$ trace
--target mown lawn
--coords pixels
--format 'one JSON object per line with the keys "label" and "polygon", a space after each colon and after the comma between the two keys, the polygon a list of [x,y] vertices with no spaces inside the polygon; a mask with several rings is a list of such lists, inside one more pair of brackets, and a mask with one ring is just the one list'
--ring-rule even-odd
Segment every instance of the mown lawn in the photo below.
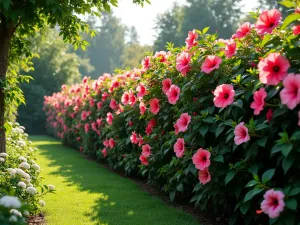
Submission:
{"label": "mown lawn", "polygon": [[37,161],[42,169],[42,175],[45,179],[43,183],[52,184],[56,187],[57,194],[50,194],[45,197],[46,205],[45,209],[47,225],[151,225],[199,225],[195,218],[179,210],[166,205],[163,201],[142,190],[139,186],[132,181],[116,174],[110,171],[94,161],[90,161],[82,157],[78,151],[64,146],[58,141],[47,136],[31,136],[30,140],[39,149],[37,157]]}

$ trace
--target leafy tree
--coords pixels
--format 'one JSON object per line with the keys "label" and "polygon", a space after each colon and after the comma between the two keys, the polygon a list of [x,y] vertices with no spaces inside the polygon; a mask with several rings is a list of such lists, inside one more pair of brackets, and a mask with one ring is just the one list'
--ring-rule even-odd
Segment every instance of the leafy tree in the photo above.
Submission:
{"label": "leafy tree", "polygon": [[[70,1],[66,0],[26,0],[22,1],[18,0],[0,0],[0,81],[1,86],[0,93],[0,125],[1,129],[0,134],[0,152],[5,152],[5,130],[4,125],[5,120],[4,116],[5,112],[5,93],[9,90],[6,78],[7,70],[9,63],[24,53],[30,54],[30,50],[26,47],[28,43],[27,37],[33,34],[38,30],[48,25],[54,26],[59,25],[60,29],[60,35],[63,36],[64,41],[72,43],[76,47],[80,47],[84,48],[88,44],[80,37],[80,31],[89,31],[88,26],[79,15],[90,14],[98,16],[101,11],[110,11],[110,5],[117,6],[118,0],[74,0]],[[133,0],[134,3],[142,4],[145,2],[149,2],[149,0]]]}
{"label": "leafy tree", "polygon": [[58,92],[63,84],[71,84],[77,82],[81,79],[81,75],[79,69],[82,64],[87,66],[84,72],[89,73],[92,68],[89,64],[89,62],[83,61],[78,55],[73,52],[70,52],[70,46],[63,41],[62,37],[59,36],[57,29],[49,29],[43,34],[37,34],[36,37],[30,39],[31,45],[31,52],[36,53],[38,57],[32,59],[34,70],[27,73],[34,79],[29,83],[31,84],[25,83],[20,86],[25,95],[26,105],[20,105],[18,112],[18,122],[26,127],[28,133],[43,133],[45,130],[45,116],[42,109],[43,107],[44,96],[56,92]]}

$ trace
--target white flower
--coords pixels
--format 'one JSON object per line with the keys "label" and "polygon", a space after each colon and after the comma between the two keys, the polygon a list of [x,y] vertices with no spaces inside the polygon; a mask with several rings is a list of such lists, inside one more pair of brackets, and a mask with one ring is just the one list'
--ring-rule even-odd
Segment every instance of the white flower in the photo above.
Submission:
{"label": "white flower", "polygon": [[23,134],[25,135],[23,136],[28,137],[28,134],[26,133]]}
{"label": "white flower", "polygon": [[26,184],[22,181],[20,181],[17,185],[24,189],[26,188]]}
{"label": "white flower", "polygon": [[19,160],[23,162],[27,162],[27,159],[25,157],[21,156],[20,155]]}
{"label": "white flower", "polygon": [[28,180],[29,180],[30,182],[31,178],[29,174],[24,172],[23,177]]}
{"label": "white flower", "polygon": [[11,196],[5,196],[1,198],[0,199],[0,205],[1,205],[7,208],[19,208],[21,207],[21,203],[17,197]]}
{"label": "white flower", "polygon": [[0,157],[0,162],[4,162],[6,160],[4,158]]}
{"label": "white flower", "polygon": [[30,182],[29,184],[28,182],[27,187],[33,187],[33,186]]}
{"label": "white flower", "polygon": [[16,174],[16,170],[12,168],[8,168],[7,171],[10,175],[10,176],[14,176]]}
{"label": "white flower", "polygon": [[21,212],[15,209],[11,209],[10,212],[10,213],[20,217],[22,217],[22,216]]}
{"label": "white flower", "polygon": [[16,173],[22,176],[26,173],[21,169],[17,168],[15,169],[16,171]]}
{"label": "white flower", "polygon": [[7,157],[9,155],[6,153],[2,152],[1,154],[0,152],[0,157]]}
{"label": "white flower", "polygon": [[19,168],[30,169],[30,165],[26,162],[21,162],[23,163],[19,164]]}
{"label": "white flower", "polygon": [[9,218],[9,220],[10,222],[15,223],[18,221],[18,220],[17,216],[13,215]]}
{"label": "white flower", "polygon": [[46,204],[45,201],[41,200],[40,199],[39,203],[43,208]]}
{"label": "white flower", "polygon": [[23,214],[24,216],[28,217],[29,216],[29,212],[28,211],[24,211]]}
{"label": "white flower", "polygon": [[51,190],[55,190],[55,186],[50,184],[49,186],[48,184],[48,188]]}
{"label": "white flower", "polygon": [[27,187],[26,190],[29,194],[34,195],[38,192],[37,191],[34,187]]}
{"label": "white flower", "polygon": [[36,170],[40,170],[40,166],[36,164],[33,164],[32,167],[33,168]]}
{"label": "white flower", "polygon": [[26,142],[23,140],[19,140],[17,144],[22,147],[26,146]]}

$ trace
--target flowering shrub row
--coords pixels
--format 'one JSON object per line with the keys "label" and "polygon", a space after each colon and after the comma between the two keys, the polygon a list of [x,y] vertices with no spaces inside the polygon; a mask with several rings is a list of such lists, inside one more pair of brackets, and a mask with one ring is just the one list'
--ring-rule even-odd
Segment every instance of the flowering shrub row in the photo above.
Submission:
{"label": "flowering shrub row", "polygon": [[27,135],[24,131],[24,127],[20,127],[18,123],[9,123],[10,129],[7,134],[7,153],[0,153],[0,224],[22,224],[26,223],[26,217],[39,211],[46,203],[41,199],[45,194],[54,192],[54,185],[43,185],[40,175],[40,166],[35,161],[35,152],[37,149],[31,147],[31,142],[27,140]]}
{"label": "flowering shrub row", "polygon": [[185,46],[181,48],[168,47],[169,52],[157,52],[152,56],[148,56],[143,60],[141,68],[128,71],[117,70],[115,75],[104,74],[95,80],[85,77],[81,83],[71,86],[63,86],[61,92],[45,98],[44,109],[47,115],[47,124],[49,132],[62,139],[66,144],[74,146],[86,153],[106,160],[113,169],[123,170],[128,174],[146,176],[149,182],[160,187],[173,198],[189,200],[204,210],[208,210],[220,215],[225,213],[229,224],[299,224],[300,216],[297,203],[300,198],[299,166],[300,138],[300,81],[299,28],[300,10],[295,1],[284,1],[285,6],[296,9],[282,22],[281,13],[275,9],[254,14],[257,20],[256,24],[244,23],[229,40],[218,39],[216,34],[207,34],[208,28],[189,32]]}

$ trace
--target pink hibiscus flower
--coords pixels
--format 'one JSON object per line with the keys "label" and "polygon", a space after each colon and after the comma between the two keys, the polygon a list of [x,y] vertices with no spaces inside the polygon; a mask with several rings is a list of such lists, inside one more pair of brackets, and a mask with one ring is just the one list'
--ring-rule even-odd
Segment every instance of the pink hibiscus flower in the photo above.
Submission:
{"label": "pink hibiscus flower", "polygon": [[234,133],[235,136],[234,139],[236,145],[240,145],[241,144],[249,141],[250,139],[250,137],[248,133],[248,129],[244,124],[244,122],[239,123],[235,128]]}
{"label": "pink hibiscus flower", "polygon": [[227,58],[231,58],[236,52],[236,44],[234,40],[231,40],[227,42],[225,49],[225,55]]}
{"label": "pink hibiscus flower", "polygon": [[188,37],[186,38],[185,42],[188,49],[192,48],[192,47],[197,45],[197,41],[196,41],[198,37],[198,35],[195,29],[193,31],[189,31],[188,33]]}
{"label": "pink hibiscus flower", "polygon": [[281,14],[277,9],[274,9],[270,10],[266,10],[262,12],[255,25],[255,30],[256,28],[257,33],[262,35],[266,33],[272,33],[273,29],[277,27],[278,26],[281,19]]}
{"label": "pink hibiscus flower", "polygon": [[188,52],[182,52],[176,59],[176,68],[180,73],[181,71],[182,75],[186,76],[186,73],[189,72],[190,69],[191,57]]}
{"label": "pink hibiscus flower", "polygon": [[202,170],[203,170],[208,167],[209,167],[211,163],[210,160],[211,153],[208,151],[204,149],[200,148],[201,149],[198,149],[196,153],[193,155],[192,159],[193,163],[197,169]]}
{"label": "pink hibiscus flower", "polygon": [[103,143],[103,144],[107,149],[109,146],[109,140],[107,139],[105,139]]}
{"label": "pink hibiscus flower", "polygon": [[176,124],[178,128],[178,131],[181,132],[185,132],[188,128],[188,126],[191,121],[191,116],[187,113],[182,113],[179,119],[177,120]]}
{"label": "pink hibiscus flower", "polygon": [[207,183],[211,181],[211,176],[208,170],[208,168],[203,169],[205,170],[199,170],[198,173],[198,178],[201,184],[205,185]]}
{"label": "pink hibiscus flower", "polygon": [[94,105],[95,103],[93,98],[90,98],[89,100],[89,104],[91,108],[95,106]]}
{"label": "pink hibiscus flower", "polygon": [[266,118],[269,123],[270,123],[273,117],[273,113],[272,109],[269,109],[266,115]]}
{"label": "pink hibiscus flower", "polygon": [[264,195],[264,199],[262,203],[261,202],[261,207],[262,211],[266,214],[271,218],[277,218],[284,209],[285,205],[284,198],[285,196],[283,192],[279,191],[274,191],[274,189],[270,189],[272,190],[268,190]]}
{"label": "pink hibiscus flower", "polygon": [[254,113],[255,115],[259,115],[262,110],[263,110],[265,103],[265,99],[267,96],[267,91],[266,93],[265,88],[260,88],[259,90],[254,92],[253,97],[254,95],[254,100],[251,104],[250,106],[253,110],[254,108]]}
{"label": "pink hibiscus flower", "polygon": [[139,140],[138,141],[138,136],[135,131],[133,131],[130,137],[131,143],[136,144],[138,144]]}
{"label": "pink hibiscus flower", "polygon": [[108,111],[106,120],[109,125],[112,125],[113,121],[113,115],[110,111],[109,113]]}
{"label": "pink hibiscus flower", "polygon": [[176,142],[173,147],[177,157],[180,158],[182,158],[184,154],[185,149],[184,144],[184,139],[182,138],[178,138]]}
{"label": "pink hibiscus flower", "polygon": [[141,101],[139,105],[140,113],[142,116],[145,112],[147,108],[146,107],[144,103],[142,102]]}
{"label": "pink hibiscus flower", "polygon": [[169,78],[165,79],[162,81],[163,88],[162,86],[162,91],[166,94],[170,88],[172,84],[172,80]]}
{"label": "pink hibiscus flower", "polygon": [[220,64],[221,64],[222,60],[219,56],[210,55],[208,56],[207,56],[203,63],[201,67],[201,71],[206,73],[208,74],[214,70],[219,68]]}
{"label": "pink hibiscus flower", "polygon": [[151,153],[151,148],[149,144],[145,144],[147,145],[143,145],[142,148],[142,155],[146,157],[149,157]]}
{"label": "pink hibiscus flower", "polygon": [[152,98],[149,103],[150,105],[150,112],[154,114],[157,114],[160,110],[159,101],[160,100],[156,98]]}
{"label": "pink hibiscus flower", "polygon": [[102,108],[103,104],[102,102],[98,102],[97,105],[97,109],[100,110]]}
{"label": "pink hibiscus flower", "polygon": [[175,85],[172,85],[166,94],[168,98],[169,103],[175,105],[179,98],[180,94],[180,88]]}
{"label": "pink hibiscus flower", "polygon": [[90,124],[88,124],[88,123],[84,125],[85,133],[88,133],[89,132]]}
{"label": "pink hibiscus flower", "polygon": [[233,85],[229,84],[224,84],[217,86],[217,87],[213,93],[215,97],[214,96],[213,102],[214,100],[214,105],[219,108],[224,108],[232,104],[234,100],[235,92],[233,88]]}
{"label": "pink hibiscus flower", "polygon": [[139,133],[138,142],[139,147],[141,147],[143,145],[144,141],[143,142],[143,138]]}
{"label": "pink hibiscus flower", "polygon": [[106,101],[107,97],[108,97],[108,93],[106,92],[105,91],[102,95],[102,100],[103,102]]}
{"label": "pink hibiscus flower", "polygon": [[115,142],[113,138],[110,138],[109,141],[109,146],[111,149],[115,147]]}
{"label": "pink hibiscus flower", "polygon": [[122,96],[121,99],[121,101],[123,105],[127,105],[129,101],[129,93],[126,91],[125,91]]}
{"label": "pink hibiscus flower", "polygon": [[294,35],[296,35],[300,34],[300,25],[296,25],[298,26],[293,26],[292,29]]}
{"label": "pink hibiscus flower", "polygon": [[145,155],[140,155],[139,160],[140,158],[141,163],[144,165],[148,165],[148,161],[147,157],[143,156]]}
{"label": "pink hibiscus flower", "polygon": [[242,38],[246,36],[250,33],[251,29],[251,24],[248,22],[247,22],[243,24],[237,29],[236,34],[235,34],[237,38]]}
{"label": "pink hibiscus flower", "polygon": [[106,157],[107,155],[107,151],[105,147],[101,152],[102,152],[103,156]]}
{"label": "pink hibiscus flower", "polygon": [[116,100],[112,98],[110,102],[110,108],[114,110],[116,109],[118,105],[117,104]]}
{"label": "pink hibiscus flower", "polygon": [[137,96],[138,98],[142,98],[145,94],[146,96],[146,88],[143,83],[140,83],[136,89],[138,93]]}
{"label": "pink hibiscus flower", "polygon": [[300,74],[295,74],[297,75],[291,74],[290,74],[284,79],[283,84],[284,88],[283,89],[280,93],[281,103],[287,105],[288,108],[290,109],[294,109],[300,102]]}
{"label": "pink hibiscus flower", "polygon": [[289,61],[283,56],[279,54],[281,53],[270,53],[266,58],[261,60],[258,65],[259,74],[259,78],[262,83],[265,84],[272,85],[276,85],[286,77],[288,73],[288,70],[290,66]]}
{"label": "pink hibiscus flower", "polygon": [[146,56],[148,57],[144,57],[146,58],[142,60],[142,66],[143,70],[148,70],[150,67],[151,66],[150,61],[151,57],[150,56]]}
{"label": "pink hibiscus flower", "polygon": [[129,99],[128,103],[130,106],[134,106],[137,101],[137,99],[132,90],[130,90],[129,93]]}
{"label": "pink hibiscus flower", "polygon": [[175,135],[178,135],[179,131],[178,125],[175,123],[174,126],[175,131]]}

